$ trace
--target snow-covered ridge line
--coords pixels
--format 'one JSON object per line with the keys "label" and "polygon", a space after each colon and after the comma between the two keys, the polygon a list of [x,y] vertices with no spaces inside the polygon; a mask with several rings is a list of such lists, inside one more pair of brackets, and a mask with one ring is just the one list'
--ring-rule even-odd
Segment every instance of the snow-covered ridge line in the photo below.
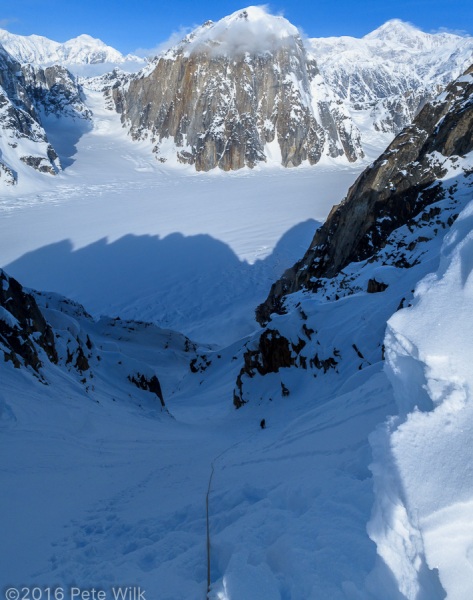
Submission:
{"label": "snow-covered ridge line", "polygon": [[356,123],[371,122],[377,131],[397,133],[408,124],[427,101],[433,99],[441,89],[462,73],[471,63],[473,55],[473,37],[446,33],[427,33],[395,18],[362,38],[347,37],[313,38],[308,41],[323,76],[333,91],[346,105]]}
{"label": "snow-covered ridge line", "polygon": [[24,36],[11,33],[4,29],[0,29],[0,43],[21,65],[26,63],[44,67],[59,64],[66,66],[77,72],[77,68],[87,66],[92,69],[106,63],[108,71],[115,65],[120,65],[125,68],[129,64],[136,70],[146,63],[145,59],[130,54],[124,55],[114,48],[106,44],[101,40],[84,34],[63,43],[57,42],[39,35]]}

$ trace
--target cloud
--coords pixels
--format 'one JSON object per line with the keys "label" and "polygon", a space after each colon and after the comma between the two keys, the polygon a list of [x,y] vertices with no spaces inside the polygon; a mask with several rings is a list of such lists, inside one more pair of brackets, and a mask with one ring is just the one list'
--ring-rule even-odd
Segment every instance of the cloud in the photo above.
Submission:
{"label": "cloud", "polygon": [[0,19],[0,28],[7,28],[10,24],[18,22],[20,20],[17,18],[13,17],[11,18],[6,18]]}
{"label": "cloud", "polygon": [[286,43],[288,39],[299,37],[300,35],[296,27],[289,23],[284,17],[271,15],[266,4],[241,10],[198,32],[195,39],[187,46],[190,52],[205,50],[210,51],[213,55],[240,56],[246,53],[264,53]]}
{"label": "cloud", "polygon": [[[181,26],[178,30],[174,31],[168,39],[151,48],[138,48],[131,53],[141,57],[151,58],[163,53],[182,42],[186,38],[186,51],[190,52],[209,51],[214,55],[239,56],[247,52],[254,53],[265,52],[286,43],[287,39],[293,37],[304,37],[304,33],[289,23],[280,11],[276,16],[270,13],[268,5],[253,6],[236,12],[232,15],[214,23],[210,21],[200,26],[187,27]],[[195,35],[189,36],[190,32]]]}
{"label": "cloud", "polygon": [[436,34],[439,33],[446,33],[456,35],[462,37],[471,37],[471,35],[468,31],[460,29],[456,29],[445,27],[441,27],[431,31],[430,33]]}
{"label": "cloud", "polygon": [[138,48],[131,53],[141,57],[145,57],[147,58],[156,56],[159,54],[168,50],[183,40],[185,36],[189,34],[196,26],[191,27],[187,27],[181,26],[178,30],[174,31],[168,39],[164,41],[159,43],[155,46],[151,48]]}

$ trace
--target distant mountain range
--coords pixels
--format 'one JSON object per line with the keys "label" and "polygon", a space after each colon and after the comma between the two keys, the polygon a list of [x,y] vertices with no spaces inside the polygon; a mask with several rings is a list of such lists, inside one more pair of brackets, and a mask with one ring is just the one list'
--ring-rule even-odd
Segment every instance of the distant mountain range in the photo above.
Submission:
{"label": "distant mountain range", "polygon": [[71,67],[81,65],[98,65],[104,63],[109,63],[119,65],[126,65],[126,63],[146,63],[144,59],[131,54],[125,55],[100,40],[84,34],[63,43],[54,41],[42,36],[36,35],[25,36],[13,34],[0,28],[0,43],[11,56],[22,64],[27,63],[44,67],[56,64]]}
{"label": "distant mountain range", "polygon": [[427,101],[432,99],[447,85],[464,71],[471,63],[473,55],[473,37],[464,37],[449,33],[425,33],[409,24],[394,18],[361,39],[349,37],[313,38],[309,43],[323,77],[330,88],[344,103],[357,124],[362,128],[366,119],[378,131],[397,133],[408,124]]}
{"label": "distant mountain range", "polygon": [[[263,7],[248,7],[214,23],[210,21],[197,28],[178,44],[148,62],[135,56],[126,55],[85,34],[61,44],[40,36],[19,36],[0,29],[0,42],[5,50],[0,55],[2,95],[4,99],[0,125],[7,132],[0,148],[1,182],[15,183],[25,164],[50,175],[62,169],[44,128],[44,113],[94,120],[93,112],[87,107],[87,87],[103,91],[110,108],[118,112],[132,139],[150,140],[150,148],[160,162],[192,164],[199,172],[216,168],[231,170],[267,163],[292,167],[327,160],[356,162],[366,154],[373,158],[422,108],[469,66],[473,52],[473,38],[446,33],[428,34],[398,20],[392,20],[361,39],[347,37],[304,40],[297,28],[284,18],[268,14]],[[35,132],[24,122],[33,119]]]}

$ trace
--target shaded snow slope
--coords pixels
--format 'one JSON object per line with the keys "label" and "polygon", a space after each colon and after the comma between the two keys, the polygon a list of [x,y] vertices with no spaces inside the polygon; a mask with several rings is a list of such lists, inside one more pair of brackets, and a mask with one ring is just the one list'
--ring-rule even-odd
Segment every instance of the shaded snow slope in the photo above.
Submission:
{"label": "shaded snow slope", "polygon": [[[205,499],[213,464],[209,501],[211,553],[211,598],[348,600],[415,597],[403,583],[381,568],[377,552],[392,567],[372,518],[369,537],[366,530],[374,503],[381,499],[378,482],[373,491],[369,434],[398,410],[387,376],[383,373],[382,346],[386,321],[401,304],[410,302],[416,281],[448,258],[448,251],[440,255],[442,239],[448,232],[448,222],[471,198],[471,177],[461,170],[452,170],[442,184],[448,194],[433,207],[441,210],[432,220],[421,218],[394,233],[376,260],[355,263],[331,283],[334,287],[309,296],[306,291],[292,295],[289,314],[276,317],[273,324],[296,345],[305,340],[298,357],[318,355],[320,362],[304,369],[299,364],[243,382],[252,395],[238,412],[231,406],[232,390],[246,352],[252,349],[253,337],[219,351],[200,349],[192,370],[163,347],[153,350],[144,343],[145,325],[115,322],[115,332],[101,323],[87,325],[103,358],[102,373],[110,372],[109,384],[114,381],[116,364],[125,349],[163,375],[166,405],[175,420],[148,414],[120,394],[114,403],[98,373],[95,390],[64,383],[63,375],[47,371],[51,385],[43,387],[22,371],[2,367],[1,412],[2,441],[10,470],[3,477],[11,492],[0,499],[1,513],[23,515],[21,531],[15,519],[8,523],[0,545],[15,539],[0,568],[9,581],[45,585],[52,579],[59,585],[95,586],[110,593],[113,585],[139,585],[151,596],[177,600],[203,596],[206,592]],[[426,553],[423,589],[430,600],[444,596],[433,567],[439,564]],[[390,285],[381,293],[367,294],[366,285],[373,277]],[[394,267],[397,255],[409,246],[411,268]],[[402,562],[404,548],[388,541],[389,554]],[[41,306],[55,309],[56,298],[40,294]],[[383,470],[390,462],[375,447],[375,459]],[[27,487],[35,493],[35,513],[23,493]],[[407,485],[415,468],[409,463],[403,475]],[[325,371],[322,362],[330,356],[337,362]],[[468,229],[468,212],[457,220]],[[421,532],[429,545],[427,524]],[[417,447],[410,444],[406,459]],[[431,539],[440,539],[441,527]],[[447,244],[460,237],[446,237]],[[265,431],[258,424],[265,417]],[[411,493],[418,493],[417,480]],[[448,499],[448,485],[442,495]]]}

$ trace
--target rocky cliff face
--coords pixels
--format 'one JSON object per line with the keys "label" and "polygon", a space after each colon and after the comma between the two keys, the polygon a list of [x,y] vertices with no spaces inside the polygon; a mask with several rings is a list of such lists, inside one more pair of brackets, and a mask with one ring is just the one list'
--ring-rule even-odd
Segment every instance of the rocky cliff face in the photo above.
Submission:
{"label": "rocky cliff face", "polygon": [[55,174],[60,167],[57,154],[49,143],[45,131],[41,125],[37,108],[28,91],[28,86],[19,64],[0,46],[0,127],[2,134],[0,141],[0,183],[16,184],[18,176],[18,168],[22,163],[44,173]]}
{"label": "rocky cliff face", "polygon": [[85,107],[82,89],[76,78],[63,67],[56,65],[44,69],[30,65],[19,65],[0,45],[0,183],[11,185],[17,183],[19,172],[25,171],[24,166],[29,167],[41,173],[55,175],[61,168],[57,153],[50,143],[43,125],[44,118],[49,116],[86,119],[91,117],[90,111]]}
{"label": "rocky cliff face", "polygon": [[271,312],[281,312],[284,296],[300,289],[316,290],[321,284],[321,280],[334,277],[350,263],[368,259],[384,246],[387,238],[393,231],[409,222],[439,198],[444,189],[437,182],[445,176],[451,165],[459,164],[460,157],[473,150],[473,65],[458,79],[447,87],[437,100],[425,106],[411,125],[400,133],[381,156],[362,174],[351,188],[346,199],[333,209],[326,222],[316,233],[312,243],[302,260],[284,274],[282,278],[272,286],[268,299],[257,309],[257,317],[261,324],[267,322]]}
{"label": "rocky cliff face", "polygon": [[253,167],[271,157],[287,167],[298,166],[305,160],[314,165],[324,156],[336,157],[344,156],[351,162],[362,156],[359,134],[345,111],[341,102],[337,102],[324,83],[315,62],[307,53],[298,31],[283,18],[269,16],[263,9],[250,7],[216,23],[208,22],[184,39],[182,43],[155,60],[149,67],[123,85],[116,86],[109,92],[122,119],[135,139],[151,138],[158,159],[164,161],[172,157],[183,163],[195,165],[196,169],[206,171],[216,167],[231,171],[246,166]]}
{"label": "rocky cliff face", "polygon": [[33,296],[25,291],[16,280],[7,276],[4,272],[0,270],[0,349],[3,353],[4,361],[12,361],[16,368],[21,365],[32,367],[37,373],[42,365],[41,355],[46,356],[50,361],[57,363],[58,358],[55,346],[53,331],[42,315]]}
{"label": "rocky cliff face", "polygon": [[39,111],[45,115],[54,115],[58,117],[65,117],[90,119],[92,115],[90,110],[85,107],[83,90],[76,77],[69,72],[65,67],[58,65],[43,68],[25,64],[22,68],[27,93]]}
{"label": "rocky cliff face", "polygon": [[264,329],[246,342],[233,393],[233,403],[238,408],[251,401],[276,398],[289,395],[293,386],[307,385],[308,394],[312,388],[333,397],[338,387],[364,369],[372,367],[384,359],[383,341],[387,321],[397,310],[410,304],[417,283],[439,264],[442,241],[461,211],[472,199],[473,179],[473,65],[433,102],[425,106],[413,123],[396,138],[383,155],[364,172],[351,188],[346,199],[333,209],[324,226],[319,229],[305,256],[274,285],[267,300],[257,309],[257,317]]}

